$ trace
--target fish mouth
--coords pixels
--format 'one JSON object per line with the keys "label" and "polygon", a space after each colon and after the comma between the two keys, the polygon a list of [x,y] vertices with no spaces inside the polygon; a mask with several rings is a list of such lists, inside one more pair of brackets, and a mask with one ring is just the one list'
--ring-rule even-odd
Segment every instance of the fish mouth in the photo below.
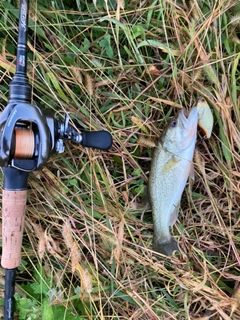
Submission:
{"label": "fish mouth", "polygon": [[188,118],[188,117],[190,113],[190,111],[185,108],[183,108],[182,111],[184,117],[187,118]]}
{"label": "fish mouth", "polygon": [[195,107],[188,110],[185,108],[182,109],[180,113],[180,119],[183,126],[185,128],[192,122],[196,122],[193,120],[197,119],[198,115],[196,107]]}
{"label": "fish mouth", "polygon": [[181,125],[182,123],[183,127],[186,127],[187,126],[189,122],[188,119],[190,112],[185,108],[183,108],[180,113],[180,117]]}

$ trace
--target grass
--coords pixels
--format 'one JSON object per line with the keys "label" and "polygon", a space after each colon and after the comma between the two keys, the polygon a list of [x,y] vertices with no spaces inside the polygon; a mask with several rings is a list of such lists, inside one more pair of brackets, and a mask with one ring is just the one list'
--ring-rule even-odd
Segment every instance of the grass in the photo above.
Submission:
{"label": "grass", "polygon": [[[31,1],[29,28],[29,53],[28,76],[33,88],[33,102],[43,109],[51,111],[63,120],[67,111],[88,130],[106,129],[112,134],[114,143],[109,152],[91,150],[66,142],[64,154],[52,156],[43,170],[30,174],[22,263],[18,271],[18,318],[67,319],[212,319],[240,319],[239,293],[240,251],[239,205],[240,201],[239,167],[240,163],[240,119],[239,18],[240,6],[238,1],[143,1],[50,1]],[[206,141],[199,130],[194,162],[195,166],[195,183],[186,187],[182,200],[179,218],[172,231],[179,243],[182,253],[180,257],[169,257],[159,262],[152,254],[153,225],[150,211],[142,215],[142,200],[148,177],[154,141],[158,138],[168,118],[175,114],[180,106],[192,107],[200,96],[205,96],[213,111],[214,125],[212,137]],[[16,1],[1,1],[0,34],[0,92],[3,109],[8,99],[8,85],[14,73],[18,10]],[[30,309],[21,315],[22,305]]]}

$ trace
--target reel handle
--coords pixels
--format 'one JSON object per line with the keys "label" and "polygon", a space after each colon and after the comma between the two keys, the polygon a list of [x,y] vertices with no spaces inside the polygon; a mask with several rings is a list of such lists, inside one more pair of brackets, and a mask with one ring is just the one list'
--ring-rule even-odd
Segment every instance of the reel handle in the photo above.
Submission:
{"label": "reel handle", "polygon": [[2,193],[2,251],[1,264],[3,268],[8,269],[12,269],[16,268],[20,265],[21,261],[21,250],[23,234],[24,224],[26,205],[27,194],[27,190],[21,190],[17,191],[11,190],[4,190],[3,188]]}
{"label": "reel handle", "polygon": [[107,150],[111,148],[112,144],[112,138],[111,134],[107,131],[91,131],[93,132],[87,131],[82,131],[81,135],[82,139],[80,143],[81,143],[82,146],[90,148],[95,148],[101,150]]}

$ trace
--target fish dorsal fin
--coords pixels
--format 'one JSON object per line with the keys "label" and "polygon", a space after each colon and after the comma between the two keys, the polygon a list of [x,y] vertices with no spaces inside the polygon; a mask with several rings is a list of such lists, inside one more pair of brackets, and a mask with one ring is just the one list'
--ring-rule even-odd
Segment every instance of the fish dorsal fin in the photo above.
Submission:
{"label": "fish dorsal fin", "polygon": [[189,164],[189,178],[193,180],[194,181],[195,180],[194,171],[194,166],[192,162]]}
{"label": "fish dorsal fin", "polygon": [[180,200],[176,205],[170,216],[169,225],[169,226],[173,226],[175,223],[178,217],[178,215],[180,207]]}
{"label": "fish dorsal fin", "polygon": [[193,180],[193,181],[195,180],[194,171],[194,166],[192,162],[189,162],[189,163],[185,171],[184,176],[187,181],[188,178]]}

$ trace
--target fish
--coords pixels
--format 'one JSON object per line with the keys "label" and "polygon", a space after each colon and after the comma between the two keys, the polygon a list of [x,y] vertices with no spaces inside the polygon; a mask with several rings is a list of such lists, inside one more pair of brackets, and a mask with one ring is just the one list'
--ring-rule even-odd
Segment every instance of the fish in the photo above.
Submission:
{"label": "fish", "polygon": [[184,108],[172,119],[160,138],[157,144],[153,154],[149,176],[148,189],[150,206],[152,210],[154,230],[153,243],[153,251],[160,253],[166,256],[171,256],[175,250],[179,251],[178,245],[176,241],[171,235],[169,228],[177,221],[181,198],[187,181],[189,177],[194,179],[193,156],[197,137],[198,115],[198,111],[196,107],[192,107],[189,113]]}

